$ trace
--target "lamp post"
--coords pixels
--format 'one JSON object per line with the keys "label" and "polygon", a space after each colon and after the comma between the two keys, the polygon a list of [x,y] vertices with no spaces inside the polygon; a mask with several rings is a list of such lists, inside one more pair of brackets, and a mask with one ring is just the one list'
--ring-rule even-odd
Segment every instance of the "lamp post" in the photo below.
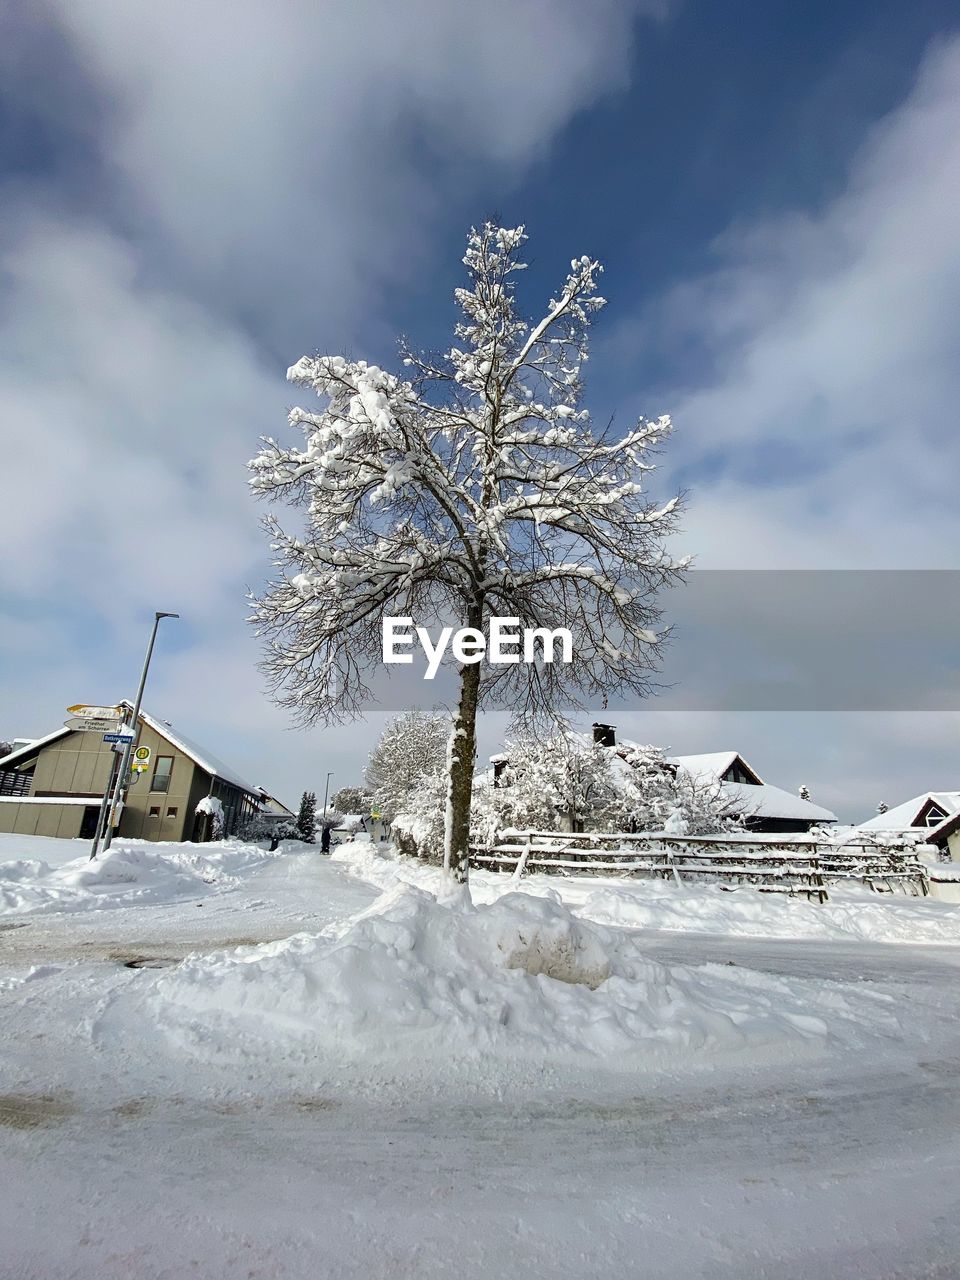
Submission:
{"label": "lamp post", "polygon": [[[134,735],[124,745],[120,766],[117,772],[109,805],[109,814],[104,835],[103,847],[105,852],[111,845],[114,826],[114,818],[117,814],[117,808],[127,786],[130,759],[137,736],[138,719],[144,690],[160,621],[164,618],[179,618],[180,614],[168,612],[156,612],[153,626],[140,678],[133,710],[131,727]],[[97,839],[95,841],[91,859],[97,855]]]}
{"label": "lamp post", "polygon": [[329,783],[330,779],[333,775],[333,771],[329,771],[326,775],[322,821],[322,826],[325,821],[329,790]]}

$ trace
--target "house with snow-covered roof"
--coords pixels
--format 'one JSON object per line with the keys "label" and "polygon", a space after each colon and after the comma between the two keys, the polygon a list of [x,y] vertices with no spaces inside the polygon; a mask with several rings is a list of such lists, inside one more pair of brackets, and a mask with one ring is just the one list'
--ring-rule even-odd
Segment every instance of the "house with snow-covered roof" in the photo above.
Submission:
{"label": "house with snow-covered roof", "polygon": [[[685,771],[696,783],[717,788],[727,815],[742,821],[748,830],[771,833],[804,833],[817,826],[837,823],[837,816],[830,810],[764,781],[753,767],[736,750],[666,757],[663,762],[665,768]],[[618,739],[615,725],[596,723],[592,727],[592,742],[611,749],[622,759],[624,768],[630,768],[629,758],[633,751],[642,751],[640,745],[627,739]],[[491,769],[479,779],[496,785],[510,761],[505,753],[490,757]],[[591,740],[586,733],[571,733],[570,738],[586,744]]]}
{"label": "house with snow-covered roof", "polygon": [[[121,837],[161,841],[204,841],[212,837],[213,811],[222,812],[225,835],[234,835],[247,819],[264,808],[268,793],[244,780],[238,772],[165,721],[141,710],[135,745],[146,753],[145,768],[132,776],[117,833]],[[102,797],[117,757],[111,745],[97,732],[82,732],[64,726],[41,738],[18,747],[0,759],[0,832],[93,839]],[[200,801],[220,802],[198,812]],[[121,703],[128,716],[133,712],[130,703]]]}
{"label": "house with snow-covered roof", "polygon": [[698,782],[719,785],[721,794],[727,802],[727,812],[742,819],[747,829],[769,833],[803,833],[816,826],[835,823],[839,820],[833,812],[804,798],[764,781],[752,766],[735,750],[721,752],[668,757],[669,762],[682,769]]}
{"label": "house with snow-covered roof", "polygon": [[960,859],[960,791],[929,791],[878,814],[858,825],[857,831],[869,836],[884,836],[911,837],[949,852],[951,857]]}

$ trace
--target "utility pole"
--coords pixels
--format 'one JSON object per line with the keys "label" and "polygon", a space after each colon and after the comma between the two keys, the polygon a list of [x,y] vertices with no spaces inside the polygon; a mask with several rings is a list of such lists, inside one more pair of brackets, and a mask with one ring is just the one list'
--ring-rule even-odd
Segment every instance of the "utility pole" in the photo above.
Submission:
{"label": "utility pole", "polygon": [[[138,720],[142,699],[160,620],[164,618],[179,618],[180,614],[168,612],[156,612],[153,627],[142,670],[132,714],[132,727],[133,735],[125,745],[119,769],[115,779],[104,836],[103,848],[105,852],[111,845],[115,820],[118,816],[118,806],[126,791],[130,759],[138,734]],[[91,859],[96,856],[97,850],[95,846]]]}
{"label": "utility pole", "polygon": [[103,837],[107,816],[110,806],[110,802],[117,775],[122,752],[114,746],[111,756],[111,763],[108,775],[108,779],[102,799],[98,816],[95,833],[89,860],[94,860],[98,853],[100,842]]}

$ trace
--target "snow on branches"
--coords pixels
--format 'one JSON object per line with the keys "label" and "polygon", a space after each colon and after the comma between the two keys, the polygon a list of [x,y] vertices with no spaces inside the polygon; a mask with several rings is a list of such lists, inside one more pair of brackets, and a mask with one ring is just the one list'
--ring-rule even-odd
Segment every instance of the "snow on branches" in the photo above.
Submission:
{"label": "snow on branches", "polygon": [[470,233],[464,258],[469,283],[454,295],[461,314],[450,349],[433,357],[402,345],[403,375],[338,355],[304,357],[288,371],[289,380],[319,396],[319,409],[294,408],[289,421],[304,437],[299,447],[267,439],[250,465],[252,490],[272,503],[282,501],[303,510],[304,529],[287,532],[272,513],[265,521],[275,552],[276,577],[253,603],[253,621],[268,644],[264,664],[277,698],[303,721],[348,719],[368,698],[370,672],[380,665],[383,617],[442,618],[483,631],[491,616],[516,617],[523,628],[566,626],[574,636],[572,663],[460,666],[461,697],[451,750],[447,863],[464,878],[477,710],[482,705],[509,706],[518,725],[552,720],[590,696],[647,693],[663,636],[655,593],[683,571],[664,546],[676,520],[676,499],[660,505],[646,493],[652,455],[670,432],[669,418],[642,419],[619,439],[595,429],[580,399],[589,325],[603,302],[596,289],[601,264],[588,257],[574,258],[562,286],[535,324],[520,317],[514,296],[525,230],[488,223]]}
{"label": "snow on branches", "polygon": [[662,749],[652,746],[610,747],[584,740],[577,734],[560,733],[546,739],[527,738],[507,743],[496,787],[488,789],[481,807],[492,810],[493,820],[487,816],[487,829],[650,831],[676,830],[683,834],[711,834],[733,826],[728,801],[718,783],[700,781],[670,762]]}
{"label": "snow on branches", "polygon": [[424,778],[443,773],[450,730],[450,715],[444,712],[411,708],[391,719],[370,755],[366,771],[366,784],[383,816],[390,820],[397,814],[409,810],[418,787]]}

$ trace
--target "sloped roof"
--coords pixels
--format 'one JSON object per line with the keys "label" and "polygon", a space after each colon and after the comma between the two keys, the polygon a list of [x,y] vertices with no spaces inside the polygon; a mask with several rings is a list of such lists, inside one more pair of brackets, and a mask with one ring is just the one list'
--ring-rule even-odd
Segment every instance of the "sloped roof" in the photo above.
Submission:
{"label": "sloped roof", "polygon": [[[669,757],[669,761],[677,765],[696,778],[708,780],[719,780],[735,761],[742,758],[735,750],[710,753]],[[751,767],[747,765],[751,772],[755,772]]]}
{"label": "sloped roof", "polygon": [[0,768],[6,768],[14,765],[23,758],[37,752],[48,744],[72,731],[66,726],[61,726],[60,728],[45,736],[30,742],[16,749],[0,759]]}
{"label": "sloped roof", "polygon": [[778,818],[809,821],[813,823],[837,821],[837,814],[769,783],[759,785],[730,782],[720,782],[721,795],[730,802],[729,809],[744,817]]}
{"label": "sloped roof", "polygon": [[903,831],[914,827],[921,812],[929,802],[937,804],[950,817],[960,811],[960,791],[930,792],[924,793],[869,819],[858,825],[858,830],[893,832]]}
{"label": "sloped roof", "polygon": [[[153,716],[141,708],[140,719],[191,759],[209,774],[254,796],[259,796],[262,789],[246,782],[237,772],[204,748],[200,747],[165,721]],[[50,743],[74,731],[69,726],[62,726],[51,733],[15,751],[0,759],[0,768],[6,768],[16,764],[21,759],[37,753]],[[133,707],[128,703],[122,703],[130,712]]]}
{"label": "sloped roof", "polygon": [[208,773],[254,796],[259,796],[261,789],[247,782],[234,770],[206,749],[199,746],[165,721],[157,719],[141,708],[140,716],[143,721],[185,754]]}

